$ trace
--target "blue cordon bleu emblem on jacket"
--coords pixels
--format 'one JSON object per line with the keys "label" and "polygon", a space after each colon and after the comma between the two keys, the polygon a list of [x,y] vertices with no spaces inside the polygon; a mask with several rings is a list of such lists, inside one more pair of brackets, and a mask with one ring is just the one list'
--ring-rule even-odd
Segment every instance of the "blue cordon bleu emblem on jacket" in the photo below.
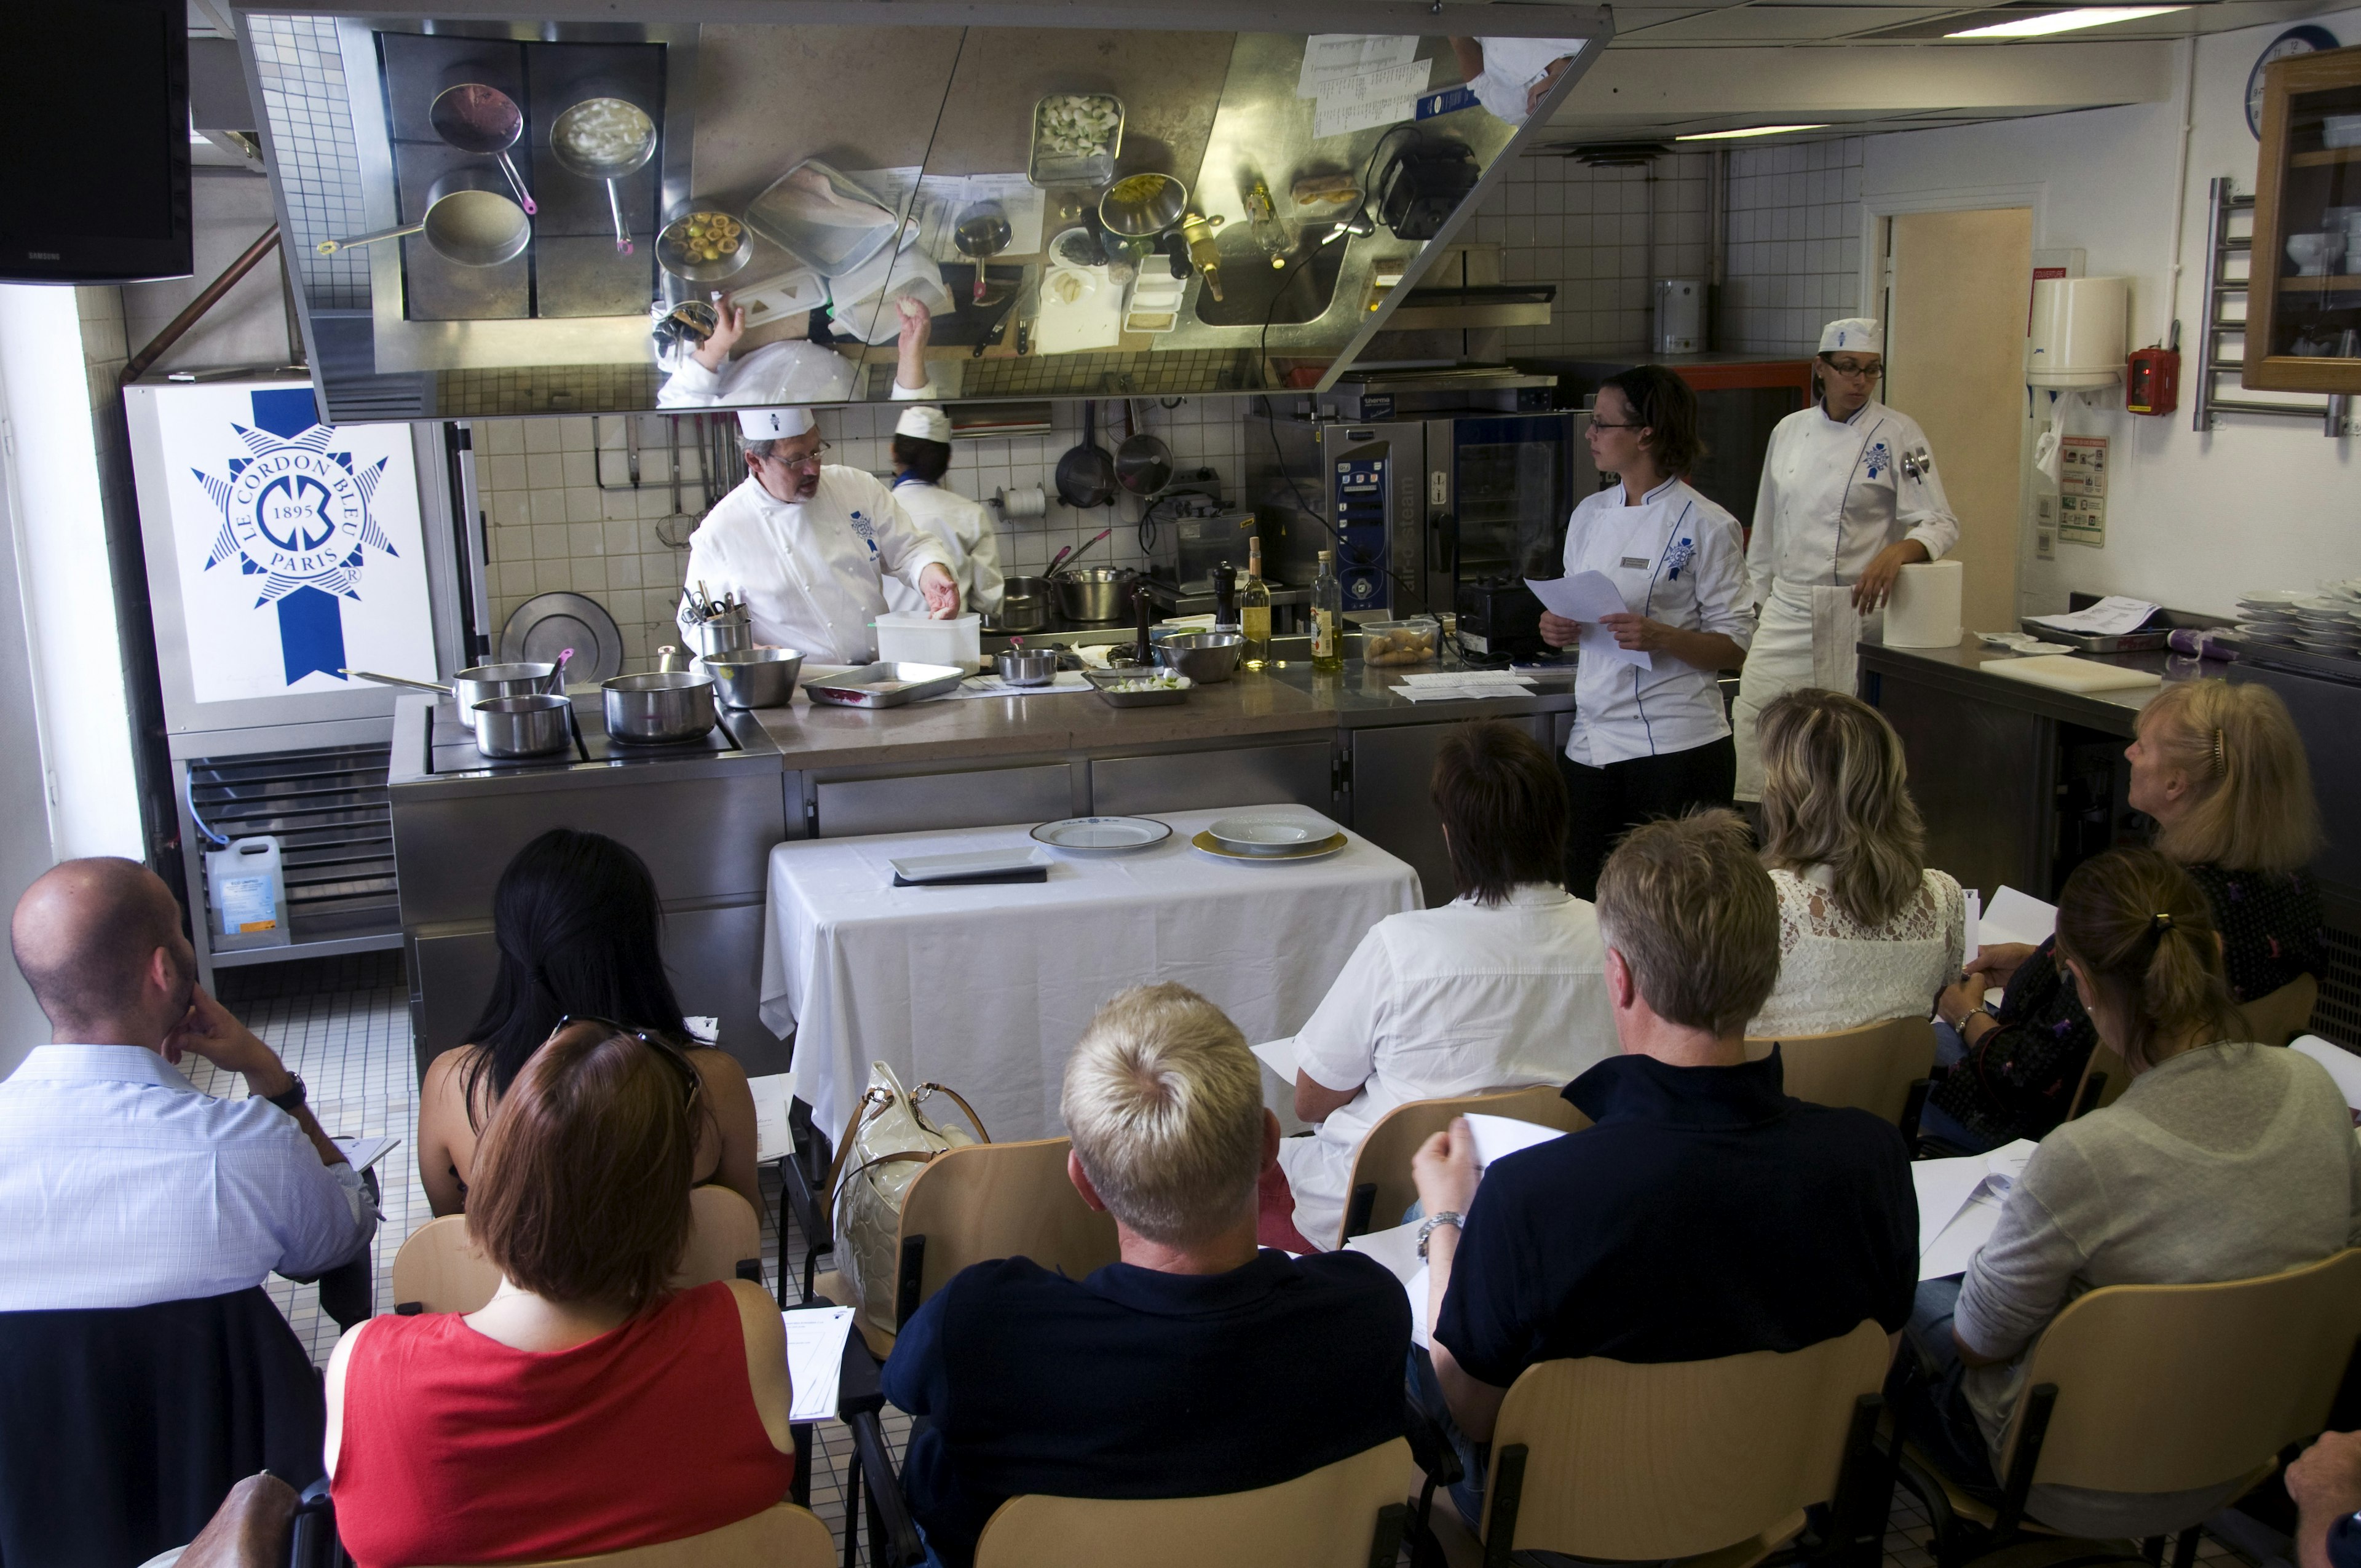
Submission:
{"label": "blue cordon bleu emblem on jacket", "polygon": [[1681,574],[1692,563],[1696,551],[1692,538],[1683,537],[1667,551],[1667,580],[1677,580]]}
{"label": "blue cordon bleu emblem on jacket", "polygon": [[873,557],[879,554],[874,535],[874,526],[862,511],[853,509],[849,515],[849,521],[854,532],[868,547]]}
{"label": "blue cordon bleu emblem on jacket", "polygon": [[1864,455],[1864,466],[1866,477],[1873,481],[1881,473],[1891,468],[1893,460],[1888,444],[1882,439],[1872,443]]}
{"label": "blue cordon bleu emblem on jacket", "polygon": [[313,671],[346,678],[341,599],[359,600],[358,584],[368,549],[397,555],[368,505],[384,476],[388,458],[357,468],[350,452],[335,452],[336,428],[314,422],[313,393],[306,388],[254,391],[254,426],[230,425],[247,455],[228,458],[226,477],[192,470],[223,513],[224,524],[204,562],[208,570],[235,559],[245,575],[260,578],[254,608],[276,605],[286,681],[290,685]]}

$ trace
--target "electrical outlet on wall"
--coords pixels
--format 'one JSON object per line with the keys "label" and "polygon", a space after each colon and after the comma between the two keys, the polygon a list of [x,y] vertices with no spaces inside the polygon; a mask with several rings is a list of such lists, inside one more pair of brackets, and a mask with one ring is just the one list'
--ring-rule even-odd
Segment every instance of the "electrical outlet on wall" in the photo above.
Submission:
{"label": "electrical outlet on wall", "polygon": [[2053,495],[2044,494],[2035,497],[2035,552],[2037,559],[2050,560],[2055,559],[2056,532],[2058,518],[2058,498]]}

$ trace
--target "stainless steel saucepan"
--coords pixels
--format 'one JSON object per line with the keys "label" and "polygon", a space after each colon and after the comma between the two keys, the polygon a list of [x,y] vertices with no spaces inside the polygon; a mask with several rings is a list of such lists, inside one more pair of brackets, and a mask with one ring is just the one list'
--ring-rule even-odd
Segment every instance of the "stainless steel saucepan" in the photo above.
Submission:
{"label": "stainless steel saucepan", "polygon": [[477,703],[495,698],[540,694],[552,690],[562,663],[539,662],[522,662],[476,666],[459,671],[448,685],[350,668],[343,672],[346,675],[376,683],[451,696],[463,714],[469,712]]}
{"label": "stainless steel saucepan", "polygon": [[677,649],[668,645],[661,649],[658,671],[613,677],[601,684],[605,726],[611,740],[629,744],[677,744],[696,740],[708,733],[718,719],[718,701],[712,675],[671,668]]}
{"label": "stainless steel saucepan", "polygon": [[550,148],[555,159],[563,168],[581,178],[605,183],[619,254],[630,255],[634,251],[630,227],[622,212],[618,183],[643,168],[655,153],[660,137],[653,119],[643,108],[620,96],[597,95],[583,97],[557,115],[550,127]]}
{"label": "stainless steel saucepan", "polygon": [[561,695],[537,694],[488,699],[473,704],[470,711],[478,749],[484,757],[499,760],[540,757],[565,751],[570,745],[571,700]]}
{"label": "stainless steel saucepan", "polygon": [[316,247],[317,253],[327,257],[346,248],[420,233],[435,254],[457,265],[474,268],[497,267],[513,259],[528,247],[533,232],[530,218],[499,177],[485,169],[462,167],[445,174],[428,188],[426,203],[418,222],[349,238],[323,240]]}

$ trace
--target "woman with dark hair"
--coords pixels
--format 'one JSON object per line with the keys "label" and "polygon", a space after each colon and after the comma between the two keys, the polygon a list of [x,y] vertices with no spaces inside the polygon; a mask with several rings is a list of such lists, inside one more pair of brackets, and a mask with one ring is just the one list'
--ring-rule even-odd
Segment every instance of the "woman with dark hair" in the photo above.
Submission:
{"label": "woman with dark hair", "polygon": [[422,1085],[417,1148],[423,1184],[436,1216],[464,1212],[481,1131],[525,1065],[564,1016],[603,1018],[660,1036],[687,1055],[702,1080],[695,1163],[695,1182],[729,1186],[761,1212],[752,1101],[742,1068],[723,1050],[696,1048],[662,959],[662,919],[654,882],[642,861],[626,846],[600,834],[555,828],[521,849],[501,874],[494,897],[494,930],[500,955],[492,992],[466,1045],[443,1052],[430,1064]]}
{"label": "woman with dark hair", "polygon": [[[1577,711],[1562,767],[1571,801],[1565,866],[1566,887],[1578,898],[1593,897],[1599,868],[1620,835],[1648,818],[1730,803],[1736,762],[1717,673],[1743,663],[1752,629],[1740,531],[1732,516],[1691,487],[1685,477],[1702,453],[1695,394],[1671,369],[1649,364],[1609,377],[1598,390],[1587,433],[1595,464],[1621,481],[1582,500],[1570,517],[1563,556],[1566,576],[1598,571],[1616,585],[1626,609],[1600,618],[1605,645],[1584,650],[1576,677]],[[1572,646],[1583,636],[1583,623],[1544,612],[1541,634],[1554,647]]]}
{"label": "woman with dark hair", "polygon": [[477,1312],[375,1317],[342,1338],[328,1367],[325,1453],[342,1543],[362,1568],[570,1559],[692,1538],[751,1517],[785,1499],[795,1468],[782,1320],[760,1283],[731,1279],[676,1291],[670,1285],[691,1235],[690,1191],[704,1083],[695,1065],[662,1036],[587,1018],[568,1021],[528,1056],[484,1130],[468,1234],[502,1276],[495,1296]]}
{"label": "woman with dark hair", "polygon": [[[2107,851],[2075,869],[2060,895],[2054,948],[2105,1050],[2132,1079],[2121,1100],[2050,1131],[2007,1191],[1994,1231],[1960,1277],[1922,1282],[1907,1332],[1930,1378],[1898,1388],[1905,1431],[1956,1480],[1996,1497],[1994,1464],[2022,1395],[2028,1352],[2066,1304],[2092,1288],[2128,1284],[2196,1284],[2257,1278],[2313,1263],[2361,1240],[2361,1153],[2342,1093],[2325,1069],[2299,1052],[2254,1043],[2224,973],[2220,920],[2196,879],[2163,853],[2139,848]],[[2219,1486],[2158,1497],[2037,1484],[2026,1504],[2035,1519],[2070,1535],[2111,1539],[2173,1533],[2230,1500],[2246,1482],[2225,1476]]]}
{"label": "woman with dark hair", "polygon": [[1605,954],[1592,906],[1559,885],[1567,804],[1554,758],[1525,730],[1495,720],[1455,727],[1439,750],[1430,784],[1458,896],[1446,905],[1389,916],[1368,931],[1295,1040],[1294,1110],[1317,1128],[1312,1136],[1281,1140],[1279,1165],[1286,1185],[1266,1194],[1264,1243],[1294,1251],[1337,1246],[1356,1151],[1375,1123],[1401,1103],[1493,1090],[1568,1082],[1618,1049],[1605,980]]}

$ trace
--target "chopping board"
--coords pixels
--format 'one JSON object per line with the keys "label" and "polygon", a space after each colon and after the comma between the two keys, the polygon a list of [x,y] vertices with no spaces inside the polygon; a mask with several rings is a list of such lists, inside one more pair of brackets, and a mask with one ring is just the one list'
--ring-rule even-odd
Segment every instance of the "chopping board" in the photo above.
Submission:
{"label": "chopping board", "polygon": [[2083,693],[2160,685],[2162,677],[2157,673],[2127,668],[2069,655],[2040,655],[1982,661],[1980,667],[1985,673],[2075,693]]}

